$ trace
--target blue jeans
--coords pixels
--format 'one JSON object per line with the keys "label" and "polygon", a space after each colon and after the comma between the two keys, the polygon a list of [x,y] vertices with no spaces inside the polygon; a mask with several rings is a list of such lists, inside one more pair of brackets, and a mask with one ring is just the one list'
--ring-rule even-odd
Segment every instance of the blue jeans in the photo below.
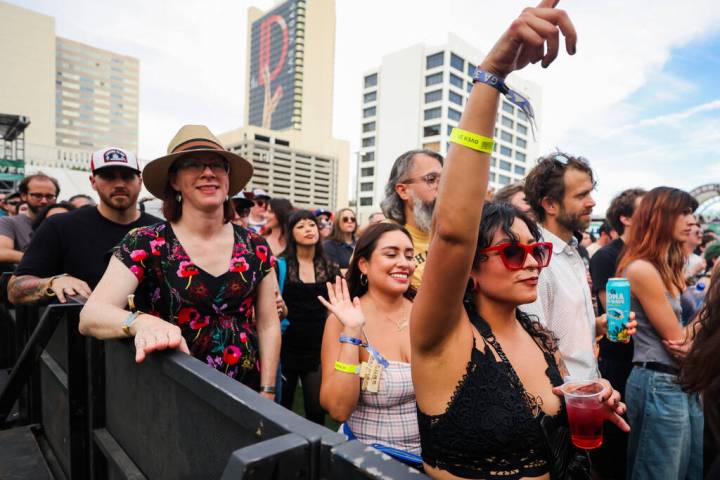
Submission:
{"label": "blue jeans", "polygon": [[703,415],[697,394],[685,394],[678,384],[676,376],[634,366],[626,385],[626,401],[628,409],[628,419],[631,427],[628,448],[627,478],[633,480],[701,480],[703,476]]}

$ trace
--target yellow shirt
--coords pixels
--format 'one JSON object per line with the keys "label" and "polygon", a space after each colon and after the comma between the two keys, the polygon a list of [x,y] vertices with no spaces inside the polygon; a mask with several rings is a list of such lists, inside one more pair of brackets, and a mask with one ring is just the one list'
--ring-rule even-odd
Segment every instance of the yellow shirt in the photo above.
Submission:
{"label": "yellow shirt", "polygon": [[421,283],[428,251],[430,240],[430,234],[417,229],[409,225],[403,225],[412,237],[414,248],[414,257],[416,266],[411,283],[411,284],[415,289],[419,288]]}

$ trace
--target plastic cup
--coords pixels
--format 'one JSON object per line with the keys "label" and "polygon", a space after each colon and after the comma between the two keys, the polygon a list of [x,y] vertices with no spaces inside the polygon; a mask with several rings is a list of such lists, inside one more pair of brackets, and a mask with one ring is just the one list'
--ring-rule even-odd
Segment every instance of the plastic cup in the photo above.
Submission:
{"label": "plastic cup", "polygon": [[591,380],[587,381],[573,381],[563,384],[561,388],[564,394],[572,442],[576,447],[587,450],[598,448],[602,445],[603,437],[604,405],[599,401],[605,391],[605,387],[597,381]]}

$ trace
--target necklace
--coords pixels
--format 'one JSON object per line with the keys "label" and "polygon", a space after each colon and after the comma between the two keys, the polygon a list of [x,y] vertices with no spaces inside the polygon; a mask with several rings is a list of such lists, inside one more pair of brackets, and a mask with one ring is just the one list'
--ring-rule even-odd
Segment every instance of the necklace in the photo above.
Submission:
{"label": "necklace", "polygon": [[403,307],[402,311],[403,315],[400,317],[406,319],[401,321],[397,321],[393,319],[385,313],[380,311],[377,306],[373,298],[373,307],[377,313],[384,317],[396,326],[396,332],[400,332],[409,325],[409,319],[406,318],[405,312],[406,312],[406,307]]}

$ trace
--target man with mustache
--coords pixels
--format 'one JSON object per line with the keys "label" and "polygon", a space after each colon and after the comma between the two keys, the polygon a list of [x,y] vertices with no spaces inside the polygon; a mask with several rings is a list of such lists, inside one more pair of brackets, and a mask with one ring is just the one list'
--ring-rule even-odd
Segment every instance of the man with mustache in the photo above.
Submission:
{"label": "man with mustache", "polygon": [[111,251],[131,229],[160,222],[158,218],[139,211],[137,207],[137,199],[141,189],[142,181],[138,160],[132,153],[118,147],[108,147],[93,153],[91,161],[91,172],[90,181],[100,200],[98,206],[78,209],[69,213],[48,218],[34,234],[31,242],[9,283],[8,294],[10,301],[15,304],[26,304],[57,297],[62,304],[70,297],[79,295],[87,298],[104,273]]}
{"label": "man with mustache", "polygon": [[552,262],[539,276],[537,301],[522,307],[525,312],[538,317],[539,321],[555,334],[559,341],[559,349],[573,379],[589,379],[598,377],[597,363],[594,355],[596,335],[603,335],[606,325],[604,316],[596,319],[585,264],[577,249],[578,242],[572,233],[586,230],[590,224],[592,210],[596,203],[592,196],[595,185],[593,171],[585,159],[558,152],[541,159],[529,173],[525,181],[526,198],[540,224],[544,240],[553,243]]}
{"label": "man with mustache", "polygon": [[412,287],[416,289],[420,286],[429,245],[433,212],[442,170],[443,158],[440,154],[430,150],[411,150],[400,155],[395,161],[391,170],[389,179],[385,189],[385,197],[381,203],[382,210],[388,220],[404,226],[411,235],[414,246],[416,267],[411,283]]}

